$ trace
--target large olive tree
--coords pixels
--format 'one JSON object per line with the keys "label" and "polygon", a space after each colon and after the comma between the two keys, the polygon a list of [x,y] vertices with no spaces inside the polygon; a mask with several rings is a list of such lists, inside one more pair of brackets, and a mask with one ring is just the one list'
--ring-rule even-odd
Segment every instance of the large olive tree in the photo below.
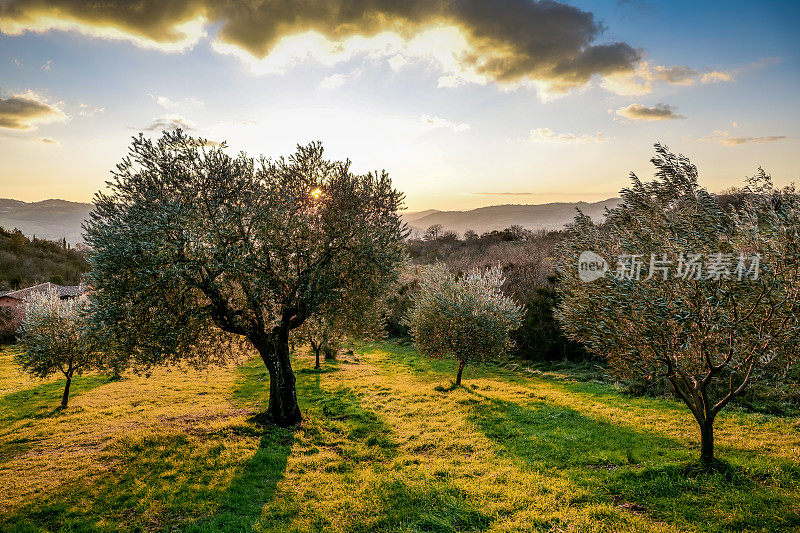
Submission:
{"label": "large olive tree", "polygon": [[800,197],[793,188],[775,190],[764,172],[749,182],[737,211],[722,209],[719,199],[699,186],[697,169],[685,157],[672,154],[664,147],[656,144],[656,179],[645,183],[632,174],[632,186],[622,191],[622,205],[610,210],[602,228],[583,215],[578,215],[560,252],[559,267],[561,301],[556,313],[568,336],[607,359],[611,367],[622,377],[652,380],[663,378],[669,382],[675,394],[687,405],[700,428],[702,461],[707,464],[714,460],[713,424],[718,413],[754,381],[784,377],[800,351]]}
{"label": "large olive tree", "polygon": [[301,326],[319,307],[347,297],[348,293],[388,285],[394,277],[403,254],[402,241],[406,232],[398,214],[403,199],[385,172],[357,175],[350,171],[350,163],[325,160],[321,143],[299,146],[291,157],[272,160],[227,155],[223,146],[209,148],[205,142],[178,131],[165,133],[155,143],[141,135],[133,140],[128,156],[118,165],[106,192],[97,193],[86,234],[91,251],[91,284],[95,290],[93,319],[103,326],[111,342],[134,363],[144,367],[183,360],[202,365],[220,356],[227,343],[243,340],[257,350],[270,374],[269,418],[281,426],[301,421],[289,351],[289,331]]}

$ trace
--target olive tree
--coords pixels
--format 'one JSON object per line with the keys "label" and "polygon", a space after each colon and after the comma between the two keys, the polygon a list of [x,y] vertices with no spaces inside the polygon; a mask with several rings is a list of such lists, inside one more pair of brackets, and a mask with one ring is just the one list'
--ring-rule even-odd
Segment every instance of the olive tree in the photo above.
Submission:
{"label": "olive tree", "polygon": [[697,169],[687,158],[670,153],[667,148],[656,144],[655,179],[646,183],[631,174],[632,186],[622,191],[622,204],[608,212],[604,225],[598,226],[579,213],[558,256],[560,303],[556,313],[567,335],[606,359],[613,370],[622,378],[666,379],[677,397],[687,405],[700,428],[702,463],[714,462],[714,417],[753,381],[785,377],[800,348],[800,277],[800,198],[793,188],[777,191],[763,172],[750,181],[739,208],[722,209],[720,200],[699,186]]}
{"label": "olive tree", "polygon": [[166,132],[155,142],[139,135],[107,184],[109,191],[97,193],[86,230],[87,242],[92,247],[90,280],[95,290],[93,320],[106,325],[105,332],[135,364],[146,366],[184,361],[203,366],[221,356],[231,344],[241,342],[257,350],[270,375],[269,417],[278,425],[291,425],[301,421],[289,351],[289,336],[323,305],[331,305],[352,291],[387,285],[396,275],[406,231],[398,216],[404,196],[394,189],[386,172],[357,175],[350,170],[350,162],[327,161],[320,143],[299,146],[293,155],[275,160],[227,155],[225,145],[210,147],[203,139],[194,139],[180,131]]}
{"label": "olive tree", "polygon": [[332,359],[338,351],[345,343],[380,338],[385,334],[384,295],[353,291],[343,299],[322,306],[297,329],[292,334],[298,342],[307,342],[315,354],[315,368],[320,369],[320,355],[324,355],[325,359]]}
{"label": "olive tree", "polygon": [[67,408],[72,380],[74,375],[99,368],[102,360],[102,344],[87,325],[86,320],[89,303],[86,296],[62,300],[56,292],[52,291],[34,293],[26,299],[24,315],[18,336],[21,349],[15,356],[15,362],[25,371],[36,377],[43,378],[59,372],[65,376],[66,382],[61,403],[61,408]]}
{"label": "olive tree", "polygon": [[406,317],[405,322],[416,345],[421,352],[435,357],[452,357],[459,361],[455,385],[460,386],[463,369],[468,362],[486,360],[496,357],[511,345],[509,333],[520,325],[525,310],[501,291],[504,280],[500,267],[494,267],[484,270],[476,269],[458,279],[440,262],[428,267],[419,281],[419,289],[413,297],[412,305]]}

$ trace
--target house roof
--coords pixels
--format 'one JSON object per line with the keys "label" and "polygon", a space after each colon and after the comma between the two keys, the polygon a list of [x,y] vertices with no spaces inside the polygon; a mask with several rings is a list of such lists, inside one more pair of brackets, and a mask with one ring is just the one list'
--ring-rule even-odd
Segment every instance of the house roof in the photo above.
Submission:
{"label": "house roof", "polygon": [[0,296],[8,297],[23,301],[33,294],[42,292],[53,291],[61,298],[81,296],[86,291],[84,285],[63,286],[48,282],[25,288],[14,291],[10,291],[0,294]]}

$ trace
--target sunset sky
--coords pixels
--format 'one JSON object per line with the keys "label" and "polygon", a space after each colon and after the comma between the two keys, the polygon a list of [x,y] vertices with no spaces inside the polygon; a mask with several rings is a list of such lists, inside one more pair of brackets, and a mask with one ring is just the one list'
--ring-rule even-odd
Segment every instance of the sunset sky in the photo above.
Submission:
{"label": "sunset sky", "polygon": [[296,144],[322,139],[331,158],[351,158],[356,171],[386,169],[406,195],[409,209],[466,209],[485,205],[606,199],[628,184],[629,171],[650,177],[651,145],[658,140],[691,158],[699,166],[702,184],[713,191],[741,183],[762,165],[780,185],[797,180],[800,167],[800,2],[534,2],[527,0],[373,0],[291,1],[140,0],[136,2],[81,0],[0,0],[0,196],[30,201],[55,198],[89,202],[137,132],[155,136],[164,128],[182,127],[194,135],[228,143],[231,151],[273,157],[290,153]]}

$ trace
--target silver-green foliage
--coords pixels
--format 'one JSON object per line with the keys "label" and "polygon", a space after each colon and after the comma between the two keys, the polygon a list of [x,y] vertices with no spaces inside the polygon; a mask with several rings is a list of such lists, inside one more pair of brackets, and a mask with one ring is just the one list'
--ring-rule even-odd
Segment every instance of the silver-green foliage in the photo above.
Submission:
{"label": "silver-green foliage", "polygon": [[[672,154],[664,147],[656,144],[656,179],[645,183],[632,174],[632,186],[622,191],[623,204],[609,211],[604,225],[596,226],[590,218],[579,213],[560,251],[557,265],[561,300],[556,314],[568,336],[605,358],[620,377],[650,380],[662,377],[669,381],[676,395],[686,403],[701,428],[701,459],[713,460],[713,422],[716,415],[752,381],[783,377],[800,352],[800,197],[792,187],[777,191],[763,171],[743,190],[744,202],[737,212],[724,211],[715,197],[697,184],[697,169],[685,157]],[[661,271],[649,278],[647,262],[653,253],[660,259],[665,253],[672,261],[695,254],[713,258],[717,253],[749,256],[760,254],[760,272],[755,280],[752,275],[712,278],[704,271],[699,279],[678,277],[675,262],[666,280]],[[593,282],[582,282],[578,274],[578,257],[582,251],[593,251],[608,260],[613,271],[616,257],[639,253],[646,264],[640,280],[609,274]]]}
{"label": "silver-green foliage", "polygon": [[[413,297],[413,302],[405,320],[410,329],[410,334],[421,352],[431,356],[452,357],[459,361],[459,370],[468,362],[490,359],[499,355],[511,345],[509,332],[519,326],[524,313],[524,309],[501,291],[504,280],[500,267],[495,267],[484,270],[474,270],[460,278],[456,278],[443,264],[437,263],[427,268],[420,280],[419,290]],[[460,370],[456,382],[460,383]]]}
{"label": "silver-green foliage", "polygon": [[353,291],[376,295],[396,277],[405,231],[398,214],[403,198],[385,173],[354,174],[348,161],[328,161],[319,142],[300,147],[291,156],[274,160],[228,155],[223,147],[212,147],[179,131],[165,134],[155,142],[141,136],[133,139],[129,155],[117,167],[108,191],[97,194],[86,237],[92,248],[90,281],[96,290],[92,317],[124,356],[141,367],[183,361],[204,365],[227,353],[226,343],[242,341],[258,350],[271,375],[270,414],[282,425],[300,420],[288,350],[289,332],[301,326],[323,306],[334,305]]}
{"label": "silver-green foliage", "polygon": [[36,377],[44,378],[56,373],[62,373],[67,380],[62,405],[67,406],[70,382],[75,374],[79,375],[86,371],[99,368],[102,358],[101,344],[96,337],[92,328],[88,327],[86,319],[89,306],[89,302],[86,296],[62,300],[55,291],[33,293],[25,302],[25,314],[18,335],[21,349],[15,356],[15,362],[25,371]]}

